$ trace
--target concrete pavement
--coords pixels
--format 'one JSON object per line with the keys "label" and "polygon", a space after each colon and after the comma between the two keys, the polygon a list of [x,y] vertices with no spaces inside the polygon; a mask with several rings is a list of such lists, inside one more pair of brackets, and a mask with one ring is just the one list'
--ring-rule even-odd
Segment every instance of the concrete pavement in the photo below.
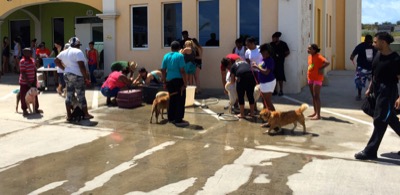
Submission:
{"label": "concrete pavement", "polygon": [[[65,123],[65,111],[63,98],[52,91],[47,91],[39,96],[40,106],[45,113],[24,118],[21,113],[15,113],[15,98],[11,91],[18,88],[16,75],[6,75],[1,78],[0,89],[0,194],[253,194],[397,194],[400,170],[400,156],[396,154],[400,149],[399,137],[392,131],[388,130],[380,148],[378,161],[355,161],[353,155],[364,147],[369,138],[372,128],[372,120],[359,110],[361,102],[355,101],[355,91],[352,71],[333,71],[328,74],[330,86],[324,86],[321,91],[322,109],[322,120],[316,121],[306,120],[308,134],[302,135],[300,125],[296,130],[294,135],[290,134],[291,125],[286,126],[284,135],[271,136],[261,134],[266,129],[260,128],[261,120],[221,121],[216,113],[227,113],[223,108],[227,101],[221,90],[203,90],[203,94],[195,98],[198,102],[211,97],[219,98],[218,104],[208,105],[208,109],[192,107],[186,109],[185,119],[192,124],[186,128],[178,128],[169,123],[149,124],[151,105],[146,105],[133,109],[108,108],[104,106],[105,100],[95,89],[87,91],[87,97],[94,119],[76,124]],[[304,88],[300,94],[288,94],[282,97],[273,97],[274,106],[280,110],[296,109],[302,101],[311,104],[311,99],[308,89]],[[312,113],[311,106],[304,115]],[[257,105],[261,108],[261,102]]]}

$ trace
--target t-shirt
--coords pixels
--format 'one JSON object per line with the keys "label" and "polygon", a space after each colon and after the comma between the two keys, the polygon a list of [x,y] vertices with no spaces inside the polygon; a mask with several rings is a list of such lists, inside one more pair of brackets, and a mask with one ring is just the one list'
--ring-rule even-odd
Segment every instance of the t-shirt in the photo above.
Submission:
{"label": "t-shirt", "polygon": [[260,84],[261,83],[265,83],[273,81],[275,78],[274,74],[273,73],[275,66],[274,58],[270,57],[266,59],[263,59],[263,63],[261,65],[262,68],[265,69],[270,70],[269,74],[267,75],[263,74],[262,72],[258,72],[258,76]]}
{"label": "t-shirt", "polygon": [[362,69],[371,70],[373,57],[376,55],[377,51],[374,47],[374,46],[365,42],[363,42],[356,46],[353,52],[352,53],[353,56],[357,56],[357,66],[361,67]]}
{"label": "t-shirt", "polygon": [[[235,61],[239,59],[242,59],[239,55],[235,54],[228,54],[225,58],[231,59]],[[225,71],[226,68],[221,64],[220,67],[221,72]]]}
{"label": "t-shirt", "polygon": [[122,71],[122,70],[127,68],[129,66],[128,61],[115,61],[117,62],[113,62],[111,65],[111,71]]}
{"label": "t-shirt", "polygon": [[185,64],[184,57],[181,53],[177,52],[171,52],[166,54],[165,54],[163,59],[161,67],[162,69],[166,69],[167,73],[166,80],[168,81],[179,78],[183,78],[182,77],[180,70],[181,68],[185,68]]}
{"label": "t-shirt", "polygon": [[[23,57],[20,61],[19,65],[20,67],[20,72],[19,83],[25,85],[26,85],[35,81],[36,74],[36,67],[35,62],[33,58],[25,59],[25,57]],[[27,79],[26,81],[22,76],[22,73],[26,73]]]}
{"label": "t-shirt", "polygon": [[378,83],[383,83],[386,85],[395,85],[399,82],[398,81],[397,75],[400,75],[400,57],[398,53],[394,52],[388,55],[383,55],[379,53],[376,55],[373,61],[372,66],[372,70],[373,80]]}
{"label": "t-shirt", "polygon": [[44,57],[49,57],[50,55],[50,50],[46,48],[40,48],[36,49],[36,56],[39,57],[43,58]]}
{"label": "t-shirt", "polygon": [[86,59],[83,52],[79,49],[72,47],[71,47],[66,50],[62,51],[58,56],[57,54],[57,58],[60,59],[65,66],[65,68],[64,72],[66,73],[70,73],[74,74],[78,76],[83,76],[80,70],[80,68],[78,62],[80,61],[84,63],[86,62]]}
{"label": "t-shirt", "polygon": [[239,78],[247,74],[252,72],[251,67],[246,61],[241,61],[237,62],[233,65],[232,66],[230,72],[237,77],[239,77]]}
{"label": "t-shirt", "polygon": [[245,58],[250,60],[250,62],[257,62],[255,63],[260,64],[262,62],[263,58],[259,50],[259,46],[257,46],[256,49],[251,50],[249,49],[246,50],[245,54]]}
{"label": "t-shirt", "polygon": [[289,49],[287,43],[283,41],[279,41],[279,43],[271,42],[270,44],[274,50],[275,54],[274,59],[276,63],[276,65],[283,65],[285,60],[285,53],[290,50]]}
{"label": "t-shirt", "polygon": [[91,65],[97,65],[97,50],[89,50],[88,53],[88,64]]}
{"label": "t-shirt", "polygon": [[104,88],[106,87],[110,89],[111,90],[117,87],[120,88],[121,88],[127,85],[123,82],[118,80],[120,75],[123,74],[119,71],[113,71],[107,78],[107,80],[103,83],[102,88]]}
{"label": "t-shirt", "polygon": [[319,73],[319,69],[323,66],[324,62],[328,61],[320,54],[318,52],[317,54],[308,56],[308,72],[307,76],[308,80],[316,81],[320,81],[322,82],[324,78],[324,75]]}

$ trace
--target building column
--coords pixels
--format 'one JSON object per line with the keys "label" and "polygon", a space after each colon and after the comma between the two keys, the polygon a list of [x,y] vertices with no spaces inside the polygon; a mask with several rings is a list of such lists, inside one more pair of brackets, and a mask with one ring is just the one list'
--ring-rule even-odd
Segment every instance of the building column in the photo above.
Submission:
{"label": "building column", "polygon": [[361,5],[361,0],[346,0],[345,5],[345,60],[344,58],[345,65],[345,69],[348,70],[355,70],[355,66],[353,65],[349,59],[353,50],[361,41],[361,16],[362,12]]}
{"label": "building column", "polygon": [[284,83],[284,92],[289,93],[297,93],[301,92],[301,88],[306,85],[307,71],[307,46],[310,44],[312,24],[313,24],[312,17],[312,0],[304,0],[300,1],[294,0],[296,1],[279,1],[278,12],[278,31],[282,32],[281,40],[285,41],[287,43],[290,50],[290,55],[285,60],[285,69],[286,83]]}
{"label": "building column", "polygon": [[[4,22],[4,20],[0,20],[0,37],[2,42],[3,40],[3,35],[1,34],[2,30],[2,25]],[[0,59],[0,72],[2,69],[2,63],[3,65],[2,56]],[[0,49],[0,53],[2,53],[3,52],[2,47],[1,45]],[[1,44],[2,46],[2,43]]]}
{"label": "building column", "polygon": [[103,20],[103,39],[104,51],[103,49],[104,57],[104,74],[107,75],[111,72],[111,63],[112,63],[117,60],[116,59],[116,19],[118,18],[119,14],[116,9],[116,0],[103,0],[103,12],[104,13],[95,15]]}

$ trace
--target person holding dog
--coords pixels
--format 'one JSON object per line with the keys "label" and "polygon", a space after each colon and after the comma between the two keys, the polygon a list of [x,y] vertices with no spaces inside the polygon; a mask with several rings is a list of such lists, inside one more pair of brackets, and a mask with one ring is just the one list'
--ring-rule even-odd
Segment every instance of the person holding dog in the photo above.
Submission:
{"label": "person holding dog", "polygon": [[320,113],[321,109],[320,90],[321,90],[324,77],[324,68],[325,68],[330,64],[328,60],[319,53],[320,49],[318,45],[316,44],[311,44],[308,48],[308,53],[310,54],[308,57],[308,71],[307,75],[309,88],[313,99],[314,113],[307,117],[311,117],[311,120],[317,120],[321,119],[321,117]]}
{"label": "person holding dog", "polygon": [[[133,81],[126,76],[130,73],[128,72],[130,72],[128,68],[126,68],[121,71],[115,71],[111,73],[110,74],[107,78],[107,79],[103,84],[101,88],[101,93],[107,98],[106,102],[108,106],[115,105],[116,105],[116,99],[115,99],[117,96],[119,91],[122,90],[127,89],[132,85]],[[114,97],[114,99],[110,98]]]}
{"label": "person holding dog", "polygon": [[168,108],[168,121],[174,124],[179,127],[184,127],[189,125],[189,123],[183,120],[184,116],[185,109],[186,91],[187,83],[185,69],[186,64],[184,58],[183,54],[179,53],[180,47],[180,43],[177,41],[173,41],[171,44],[171,52],[165,54],[162,63],[161,67],[162,75],[162,81],[164,85],[164,88],[166,88],[170,95],[169,107]]}
{"label": "person holding dog", "polygon": [[146,68],[143,67],[139,69],[138,73],[139,73],[137,77],[133,82],[134,85],[158,85],[162,84],[161,82],[162,72],[159,70],[154,70],[149,73],[147,72]]}
{"label": "person holding dog", "polygon": [[391,50],[390,45],[394,40],[392,36],[386,32],[380,32],[375,35],[373,42],[374,46],[378,51],[372,62],[372,81],[365,93],[366,96],[373,96],[375,99],[375,106],[373,120],[374,129],[370,139],[365,147],[362,151],[355,154],[355,158],[359,160],[367,160],[376,159],[378,150],[381,142],[388,126],[388,125],[395,131],[398,136],[400,136],[400,123],[396,113],[395,109],[400,109],[400,99],[397,86],[400,73],[400,55],[396,52]]}
{"label": "person holding dog", "polygon": [[[31,87],[36,87],[37,80],[36,75],[36,69],[35,60],[31,57],[32,53],[30,48],[24,48],[22,54],[23,52],[23,57],[20,61],[19,63],[20,77],[19,76],[20,92],[21,108],[23,111],[23,116],[27,116],[29,114],[27,110],[28,108],[25,99],[26,94]],[[40,111],[39,109],[39,105],[38,98],[36,95],[35,100],[35,108],[32,109],[34,109],[36,113],[42,113],[41,109]]]}
{"label": "person holding dog", "polygon": [[86,86],[90,85],[90,80],[88,72],[85,66],[86,59],[84,54],[79,48],[81,45],[80,41],[77,37],[73,37],[67,42],[71,45],[68,49],[61,52],[57,56],[55,60],[56,65],[64,71],[64,78],[66,83],[67,93],[65,102],[67,114],[67,121],[72,121],[72,115],[71,115],[73,107],[72,103],[72,99],[76,92],[78,101],[82,109],[85,114],[84,119],[90,119],[94,117],[89,114],[85,94]]}
{"label": "person holding dog", "polygon": [[134,61],[116,61],[111,64],[111,71],[123,71],[125,69],[129,70],[128,78],[133,79],[134,75],[134,71],[135,71],[137,67],[137,63]]}
{"label": "person holding dog", "polygon": [[[232,98],[231,95],[237,96],[236,95],[229,93],[227,90],[226,84],[231,81],[231,77],[230,70],[228,67],[236,62],[237,60],[242,59],[239,55],[235,54],[229,54],[221,60],[220,70],[221,74],[221,80],[223,85],[224,91],[224,93],[228,95],[230,100]],[[232,106],[230,102],[225,106],[224,105],[224,109],[228,109],[230,106],[234,107],[238,108],[238,102],[236,101]],[[236,85],[237,84],[233,83],[229,86],[228,85],[228,89],[232,90],[231,91],[236,89]]]}

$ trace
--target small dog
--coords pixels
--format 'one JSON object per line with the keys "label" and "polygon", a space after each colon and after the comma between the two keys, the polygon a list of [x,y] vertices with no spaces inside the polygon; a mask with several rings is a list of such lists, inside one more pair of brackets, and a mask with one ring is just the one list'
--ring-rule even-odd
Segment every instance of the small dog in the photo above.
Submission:
{"label": "small dog", "polygon": [[[36,98],[40,93],[40,91],[35,87],[31,87],[27,92],[25,96],[25,101],[27,105],[28,109],[30,113],[34,113],[37,111],[35,110],[36,104]],[[17,91],[16,94],[16,112],[18,112],[18,106],[21,99],[20,91]],[[33,110],[32,112],[31,106],[32,105]]]}
{"label": "small dog", "polygon": [[[229,101],[230,106],[229,108],[229,112],[232,113],[232,107],[235,103],[236,102],[238,97],[237,98],[237,93],[236,89],[232,84],[231,82],[227,82],[225,86],[226,91],[228,91]],[[260,86],[261,85],[257,84],[254,89],[254,91],[253,96],[256,103],[259,98],[261,94],[260,87]],[[245,99],[247,99],[247,97],[245,94]]]}
{"label": "small dog", "polygon": [[164,119],[163,115],[164,113],[164,109],[168,109],[169,101],[170,96],[168,92],[164,91],[161,91],[157,93],[155,99],[153,100],[150,123],[152,123],[152,119],[155,112],[156,122],[157,124],[158,122],[158,117],[160,114],[161,112],[161,118]]}
{"label": "small dog", "polygon": [[72,105],[72,109],[70,122],[79,122],[83,119],[84,119],[85,114],[82,109],[81,106],[78,101],[75,95],[73,95],[71,101]]}
{"label": "small dog", "polygon": [[260,118],[265,121],[267,121],[270,126],[269,129],[264,132],[264,134],[267,133],[273,133],[271,132],[274,128],[278,127],[279,129],[276,133],[280,132],[282,131],[281,127],[291,123],[295,124],[292,130],[292,133],[294,133],[294,130],[297,126],[297,122],[299,122],[303,127],[303,134],[307,133],[306,132],[305,119],[303,112],[308,108],[308,104],[302,104],[299,109],[290,111],[283,112],[279,111],[268,111],[267,109],[263,109],[260,113]]}

